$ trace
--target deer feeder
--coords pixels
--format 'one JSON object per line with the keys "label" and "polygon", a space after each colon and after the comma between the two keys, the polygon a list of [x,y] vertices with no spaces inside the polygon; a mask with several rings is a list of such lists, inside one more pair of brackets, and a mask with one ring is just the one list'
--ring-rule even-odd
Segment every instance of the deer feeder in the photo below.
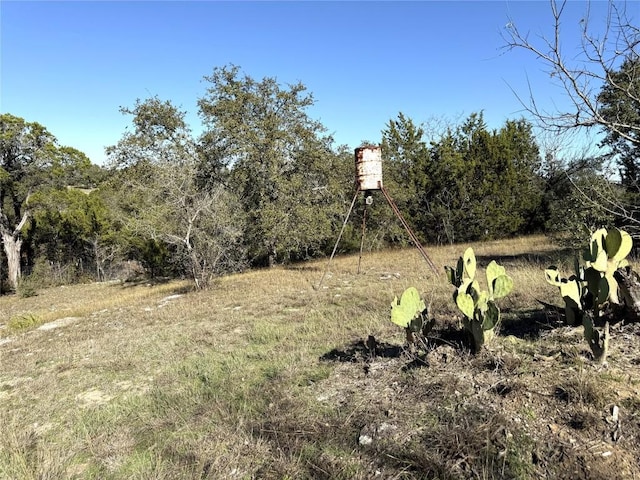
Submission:
{"label": "deer feeder", "polygon": [[382,161],[381,150],[379,146],[363,146],[355,149],[355,168],[356,191],[326,267],[318,287],[322,285],[330,264],[334,256],[350,215],[356,202],[359,193],[364,191],[365,202],[362,225],[362,235],[358,265],[358,273],[360,273],[360,264],[363,250],[367,211],[367,205],[371,205],[373,201],[373,191],[381,191],[387,202],[407,232],[410,238],[433,272],[438,274],[438,270],[401,214],[397,206],[382,184]]}

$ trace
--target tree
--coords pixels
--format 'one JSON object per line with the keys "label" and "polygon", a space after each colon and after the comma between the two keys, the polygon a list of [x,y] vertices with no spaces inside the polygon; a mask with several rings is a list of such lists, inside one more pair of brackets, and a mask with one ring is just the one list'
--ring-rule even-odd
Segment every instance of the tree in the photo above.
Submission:
{"label": "tree", "polygon": [[[536,103],[535,92],[530,91],[528,101],[522,101],[523,105],[544,127],[561,131],[583,127],[597,126],[611,132],[632,143],[637,143],[640,127],[633,118],[619,118],[602,105],[598,91],[604,87],[617,97],[635,105],[639,102],[637,88],[640,78],[640,68],[626,68],[623,78],[615,73],[627,62],[636,63],[638,59],[637,49],[640,44],[640,28],[632,23],[627,14],[624,6],[610,1],[603,31],[598,34],[593,28],[588,3],[584,18],[580,18],[581,34],[579,54],[565,55],[561,30],[562,19],[567,2],[550,0],[553,29],[552,38],[538,37],[538,43],[531,42],[529,35],[520,31],[515,20],[511,18],[504,36],[507,49],[523,49],[535,55],[548,70],[550,77],[556,80],[562,92],[569,100],[568,109],[557,111],[546,111]],[[628,87],[635,84],[635,88]]]}
{"label": "tree", "polygon": [[198,287],[205,287],[214,275],[239,268],[243,259],[240,248],[242,217],[237,215],[233,195],[220,185],[203,188],[199,184],[197,170],[200,161],[198,147],[184,119],[185,114],[170,103],[154,97],[143,102],[137,101],[133,109],[123,108],[121,112],[133,116],[134,131],[124,133],[118,144],[107,149],[113,169],[119,170],[114,177],[119,182],[117,186],[112,183],[112,188],[120,192],[120,208],[124,213],[123,223],[130,236],[142,238],[142,244],[161,242],[171,247],[174,263],[191,276]]}
{"label": "tree", "polygon": [[583,244],[585,239],[590,237],[595,230],[604,227],[609,228],[615,226],[615,216],[607,206],[606,202],[599,201],[594,203],[586,202],[584,191],[588,191],[594,195],[594,199],[618,198],[622,193],[621,188],[608,181],[602,173],[599,159],[595,158],[587,159],[582,159],[559,164],[546,172],[544,200],[545,212],[545,231],[555,242],[567,247]]}
{"label": "tree", "polygon": [[405,177],[403,181],[410,196],[411,215],[425,238],[438,243],[503,237],[520,233],[529,233],[541,225],[537,218],[542,196],[542,186],[539,174],[540,164],[538,149],[532,134],[532,126],[524,120],[508,120],[500,130],[489,131],[481,112],[471,114],[461,125],[451,128],[428,148],[422,140],[422,129],[416,129],[406,119],[394,124],[384,133],[386,148],[393,150],[387,155],[400,165]]}
{"label": "tree", "polygon": [[418,126],[412,120],[400,112],[396,119],[391,119],[387,124],[386,129],[382,131],[382,153],[386,166],[385,184],[398,206],[408,221],[419,231],[426,231],[426,207],[430,181],[428,172],[429,152],[424,136],[424,129],[422,125]]}
{"label": "tree", "polygon": [[[589,4],[580,22],[579,54],[564,48],[561,26],[565,16],[566,1],[551,0],[553,31],[549,37],[539,37],[531,41],[527,33],[519,31],[516,20],[510,19],[505,35],[506,48],[523,50],[535,55],[539,62],[547,68],[551,78],[556,81],[560,91],[568,100],[567,108],[547,111],[536,102],[536,93],[530,89],[528,99],[521,99],[521,103],[543,129],[561,134],[585,129],[596,129],[605,134],[600,146],[609,147],[613,158],[619,163],[622,182],[627,188],[639,193],[638,176],[640,172],[638,156],[640,137],[640,73],[638,47],[640,43],[640,29],[628,15],[625,3],[607,2],[607,16],[600,19],[591,18]],[[606,196],[599,181],[593,186],[582,177],[573,186],[580,184],[580,195],[585,203],[595,208],[603,208],[615,215],[626,229],[637,233],[640,229],[640,220],[637,216],[638,198],[621,198],[615,188],[608,189],[613,195]],[[599,32],[597,21],[605,22]]]}
{"label": "tree", "polygon": [[636,192],[640,192],[640,57],[636,54],[625,59],[618,70],[608,72],[607,81],[598,95],[597,99],[600,104],[599,113],[603,119],[616,127],[614,128],[605,128],[606,135],[602,143],[610,148],[613,155],[617,157],[619,165],[622,184],[629,189]]}
{"label": "tree", "polygon": [[41,125],[35,122],[27,122],[23,119],[9,114],[1,114],[0,119],[0,233],[8,266],[8,280],[12,289],[17,289],[21,273],[21,253],[23,242],[23,230],[29,219],[30,213],[28,202],[30,196],[38,186],[47,181],[44,171],[51,165],[51,157],[56,149],[56,138]]}
{"label": "tree", "polygon": [[244,238],[254,263],[272,264],[317,252],[332,235],[334,221],[342,212],[335,173],[339,157],[332,151],[332,138],[324,134],[325,128],[307,115],[307,108],[313,105],[313,99],[301,82],[283,88],[275,78],[265,77],[259,82],[247,75],[242,76],[237,66],[214,68],[213,75],[204,78],[211,84],[205,96],[199,100],[200,112],[207,128],[202,138],[202,147],[205,157],[204,168],[215,176],[224,171],[229,171],[229,186],[239,193],[247,220],[245,227]]}
{"label": "tree", "polygon": [[[73,266],[73,276],[86,275],[92,270],[97,281],[104,279],[105,263],[112,258],[117,249],[111,240],[113,228],[111,215],[102,199],[98,190],[80,189],[75,187],[59,188],[49,187],[32,194],[29,202],[32,213],[27,238],[37,246],[37,257],[45,258],[49,262],[62,266]],[[60,280],[73,281],[72,277]]]}
{"label": "tree", "polygon": [[519,234],[527,234],[542,230],[544,221],[540,216],[544,187],[541,175],[541,161],[539,149],[533,133],[533,127],[531,123],[523,119],[506,121],[503,127],[493,134],[496,174],[493,187],[496,192],[495,215],[490,217],[497,220],[493,226],[494,236],[498,237]]}
{"label": "tree", "polygon": [[529,233],[534,229],[533,220],[542,198],[542,187],[538,173],[540,165],[539,152],[532,133],[532,126],[525,120],[507,120],[501,129],[489,131],[485,125],[482,113],[471,115],[459,130],[459,142],[467,168],[472,171],[470,183],[466,188],[472,197],[470,218],[466,221],[466,232],[470,239],[507,237],[520,233]]}
{"label": "tree", "polygon": [[458,233],[464,234],[465,220],[469,215],[472,198],[467,187],[470,181],[470,170],[466,168],[463,155],[459,148],[458,141],[454,131],[448,130],[439,140],[432,142],[430,150],[430,161],[427,168],[431,181],[426,194],[426,203],[425,207],[429,221],[425,227],[432,240],[438,243],[452,243],[463,240]]}

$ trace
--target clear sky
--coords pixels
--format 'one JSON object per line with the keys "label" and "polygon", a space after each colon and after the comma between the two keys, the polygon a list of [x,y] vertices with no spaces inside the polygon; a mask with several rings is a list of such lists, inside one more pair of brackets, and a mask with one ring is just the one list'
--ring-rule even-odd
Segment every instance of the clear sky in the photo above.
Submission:
{"label": "clear sky", "polygon": [[[105,162],[104,147],[116,143],[131,120],[120,113],[118,108],[155,95],[186,109],[191,127],[197,132],[200,126],[196,103],[208,87],[203,77],[212,73],[214,67],[232,63],[257,80],[269,75],[284,84],[300,81],[306,85],[317,103],[308,111],[313,118],[322,122],[338,143],[356,148],[362,140],[379,141],[386,123],[401,111],[419,124],[439,117],[455,121],[481,109],[490,128],[499,128],[505,120],[524,116],[523,108],[509,87],[526,96],[529,81],[541,105],[563,104],[560,91],[534,56],[523,51],[505,51],[502,35],[510,21],[533,36],[551,35],[552,17],[548,1],[351,2],[327,2],[95,1],[44,2],[0,0],[0,111],[42,123],[63,144],[82,150],[96,163]],[[562,32],[570,52],[577,49],[579,21],[586,11],[587,2],[573,1],[568,3]],[[591,3],[591,18],[604,18],[607,6],[603,0]],[[636,9],[640,3],[633,0],[629,13],[637,19]]]}

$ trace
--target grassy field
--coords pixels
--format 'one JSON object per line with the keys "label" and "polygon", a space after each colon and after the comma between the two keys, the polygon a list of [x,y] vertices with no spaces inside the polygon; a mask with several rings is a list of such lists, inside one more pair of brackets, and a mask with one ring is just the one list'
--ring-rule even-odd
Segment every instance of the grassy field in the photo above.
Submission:
{"label": "grassy field", "polygon": [[[106,283],[47,289],[30,298],[0,296],[0,479],[462,479],[559,479],[640,478],[640,376],[639,329],[634,323],[615,327],[608,366],[594,366],[580,328],[563,327],[556,312],[545,312],[538,300],[559,304],[557,290],[544,282],[544,267],[572,262],[567,253],[557,250],[541,236],[473,245],[481,268],[494,258],[505,267],[516,285],[511,295],[500,302],[504,319],[499,337],[485,351],[473,356],[466,348],[442,266],[453,265],[467,245],[426,249],[443,273],[436,278],[414,248],[363,255],[361,274],[357,274],[358,256],[336,257],[322,286],[317,289],[326,260],[223,277],[209,291],[193,291],[188,283],[136,284]],[[437,322],[428,350],[418,357],[404,350],[404,331],[389,322],[389,303],[408,286],[416,286],[426,299]],[[379,343],[374,355],[364,344],[371,334]]]}

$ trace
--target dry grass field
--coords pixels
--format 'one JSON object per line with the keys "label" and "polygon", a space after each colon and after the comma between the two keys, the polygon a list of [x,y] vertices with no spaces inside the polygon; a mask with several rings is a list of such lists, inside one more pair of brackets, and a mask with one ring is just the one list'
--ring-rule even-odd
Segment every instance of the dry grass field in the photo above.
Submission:
{"label": "dry grass field", "polygon": [[[492,259],[505,266],[515,285],[513,293],[499,302],[504,315],[499,337],[476,356],[467,349],[442,266],[453,265],[467,245],[426,248],[442,273],[436,278],[414,248],[365,254],[357,274],[358,256],[336,257],[322,286],[317,289],[326,260],[223,277],[208,291],[193,291],[188,283],[144,284],[105,283],[45,289],[32,297],[0,296],[0,479],[18,479],[631,479],[640,478],[640,327],[622,322],[614,328],[608,365],[594,365],[580,328],[564,327],[555,311],[544,311],[539,301],[561,304],[556,289],[546,284],[542,270],[549,265],[571,263],[570,253],[557,250],[541,236],[473,245],[481,268]],[[426,352],[410,353],[404,347],[404,332],[388,320],[391,300],[410,285],[419,288],[437,321]],[[366,347],[370,334],[378,341],[374,352]]]}

